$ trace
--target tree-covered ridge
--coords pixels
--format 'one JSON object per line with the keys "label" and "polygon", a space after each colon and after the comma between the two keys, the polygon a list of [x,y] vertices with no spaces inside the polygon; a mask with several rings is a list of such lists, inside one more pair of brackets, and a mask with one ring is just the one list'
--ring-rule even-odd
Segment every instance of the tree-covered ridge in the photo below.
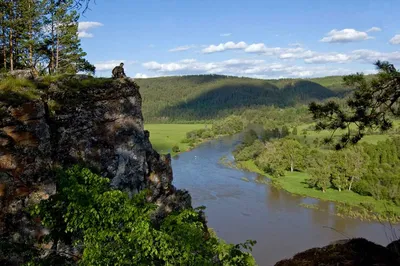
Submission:
{"label": "tree-covered ridge", "polygon": [[5,0],[0,2],[0,12],[1,16],[0,23],[0,44],[1,48],[0,59],[0,69],[7,71],[18,69],[31,69],[36,75],[43,74],[53,74],[70,73],[74,74],[81,71],[94,72],[95,67],[88,62],[85,58],[86,54],[80,46],[80,41],[78,35],[78,24],[79,14],[75,9],[76,5],[75,1],[71,0],[55,1],[57,0],[42,0],[38,1],[34,0]]}
{"label": "tree-covered ridge", "polygon": [[228,116],[232,114],[241,114],[244,110],[257,109],[267,106],[287,107],[310,102],[314,100],[321,100],[334,97],[338,94],[312,81],[295,79],[287,80],[267,80],[216,75],[197,75],[199,76],[166,77],[143,79],[136,80],[140,87],[144,102],[143,107],[144,116],[147,121],[164,121],[169,122],[180,121],[211,120]]}

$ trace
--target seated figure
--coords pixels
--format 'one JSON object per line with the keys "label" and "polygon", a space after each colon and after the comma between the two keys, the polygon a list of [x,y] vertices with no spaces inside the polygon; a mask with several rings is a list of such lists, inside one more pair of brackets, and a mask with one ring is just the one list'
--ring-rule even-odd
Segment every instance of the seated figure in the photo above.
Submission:
{"label": "seated figure", "polygon": [[121,65],[115,67],[112,71],[112,75],[114,79],[119,78],[126,78],[126,74],[125,74],[123,66],[124,66],[124,63],[119,64]]}

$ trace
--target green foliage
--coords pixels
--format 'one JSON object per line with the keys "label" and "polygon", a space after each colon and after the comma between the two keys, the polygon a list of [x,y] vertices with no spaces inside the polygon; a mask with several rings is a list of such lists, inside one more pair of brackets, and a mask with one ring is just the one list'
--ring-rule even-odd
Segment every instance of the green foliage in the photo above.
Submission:
{"label": "green foliage", "polygon": [[297,127],[294,127],[291,133],[292,135],[297,136],[298,134],[298,132]]}
{"label": "green foliage", "polygon": [[44,226],[50,229],[50,240],[57,242],[62,241],[66,243],[72,243],[82,250],[80,265],[255,265],[254,258],[244,250],[250,250],[254,242],[250,241],[240,245],[229,245],[219,240],[214,235],[207,237],[202,219],[202,212],[198,209],[188,209],[178,213],[172,213],[163,220],[155,222],[152,217],[157,206],[147,202],[145,191],[130,198],[125,192],[110,189],[109,180],[93,173],[87,169],[76,166],[60,173],[58,177],[59,183],[59,191],[47,201],[43,201],[32,211],[32,215],[40,217]]}
{"label": "green foliage", "polygon": [[244,124],[240,116],[238,116],[233,115],[228,117],[223,120],[214,122],[212,125],[212,129],[215,134],[218,135],[223,135],[227,134],[228,135],[232,135],[240,132],[243,130]]}
{"label": "green foliage", "polygon": [[252,129],[248,130],[244,133],[242,144],[243,142],[243,145],[248,146],[252,145],[254,142],[254,141],[258,140],[258,136],[256,132]]}
{"label": "green foliage", "polygon": [[[379,72],[372,80],[368,81],[363,74],[355,74],[344,77],[344,81],[346,85],[356,88],[350,98],[348,99],[347,106],[343,107],[338,103],[333,101],[323,104],[318,104],[314,102],[309,105],[309,109],[312,114],[314,119],[318,121],[316,128],[320,130],[328,129],[334,132],[339,129],[347,129],[347,132],[343,134],[340,141],[336,143],[336,148],[341,149],[350,143],[354,144],[360,141],[364,136],[367,130],[369,129],[386,131],[392,127],[390,116],[400,116],[399,99],[400,95],[398,89],[400,82],[400,73],[393,65],[388,62],[377,61],[375,64]],[[351,129],[356,128],[356,130]]]}
{"label": "green foliage", "polygon": [[181,152],[180,151],[180,149],[178,145],[174,145],[172,148],[172,152],[177,153]]}
{"label": "green foliage", "polygon": [[3,1],[0,5],[0,12],[1,16],[0,23],[1,36],[0,41],[0,46],[4,48],[1,55],[2,63],[2,67],[5,71],[17,69],[31,69],[36,75],[43,74],[69,73],[74,74],[81,71],[90,73],[94,73],[95,67],[84,58],[86,55],[80,47],[80,40],[78,36],[78,23],[79,15],[75,9],[75,0],[65,0],[61,1],[51,0],[36,1],[30,0],[19,0],[17,1]]}
{"label": "green foliage", "polygon": [[252,160],[258,157],[262,152],[264,148],[264,144],[259,140],[257,139],[249,146],[244,145],[240,145],[237,147],[233,153],[234,156],[236,161],[245,161]]}

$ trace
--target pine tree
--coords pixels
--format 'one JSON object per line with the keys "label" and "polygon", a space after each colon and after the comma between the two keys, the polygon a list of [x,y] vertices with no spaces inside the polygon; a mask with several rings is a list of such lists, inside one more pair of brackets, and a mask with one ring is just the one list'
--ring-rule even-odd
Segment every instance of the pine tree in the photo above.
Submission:
{"label": "pine tree", "polygon": [[76,10],[73,9],[74,1],[68,0],[59,3],[54,0],[48,0],[47,5],[47,14],[45,22],[48,33],[44,41],[45,53],[47,56],[47,69],[50,74],[54,74],[67,73],[74,74],[80,71],[94,72],[95,68],[89,62],[84,59],[85,53],[80,46],[80,40],[78,37],[78,23],[79,15]]}
{"label": "pine tree", "polygon": [[281,131],[282,133],[281,134],[282,139],[283,138],[289,135],[289,130],[287,126],[283,126]]}
{"label": "pine tree", "polygon": [[21,18],[19,22],[19,30],[21,38],[19,45],[19,52],[18,56],[20,65],[30,68],[36,72],[36,65],[38,61],[36,54],[40,46],[40,41],[43,31],[42,23],[41,19],[43,10],[42,5],[43,1],[27,0],[20,0],[18,4],[19,13]]}

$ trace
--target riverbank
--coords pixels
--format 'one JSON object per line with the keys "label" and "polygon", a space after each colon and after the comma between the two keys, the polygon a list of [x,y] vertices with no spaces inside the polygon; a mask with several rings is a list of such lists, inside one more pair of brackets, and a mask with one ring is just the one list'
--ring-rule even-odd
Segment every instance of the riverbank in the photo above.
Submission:
{"label": "riverbank", "polygon": [[[257,173],[269,179],[271,184],[292,194],[319,199],[321,200],[339,203],[336,209],[335,215],[361,219],[364,220],[387,221],[400,223],[400,207],[393,204],[395,203],[382,200],[377,200],[370,196],[363,196],[351,191],[346,190],[340,191],[333,189],[328,189],[324,192],[310,187],[307,185],[306,180],[311,177],[307,173],[297,172],[286,172],[285,176],[278,178],[271,177],[258,168],[254,161],[248,160],[250,161],[236,162],[236,166],[241,169]],[[312,208],[319,208],[313,205],[302,205],[303,207]]]}

